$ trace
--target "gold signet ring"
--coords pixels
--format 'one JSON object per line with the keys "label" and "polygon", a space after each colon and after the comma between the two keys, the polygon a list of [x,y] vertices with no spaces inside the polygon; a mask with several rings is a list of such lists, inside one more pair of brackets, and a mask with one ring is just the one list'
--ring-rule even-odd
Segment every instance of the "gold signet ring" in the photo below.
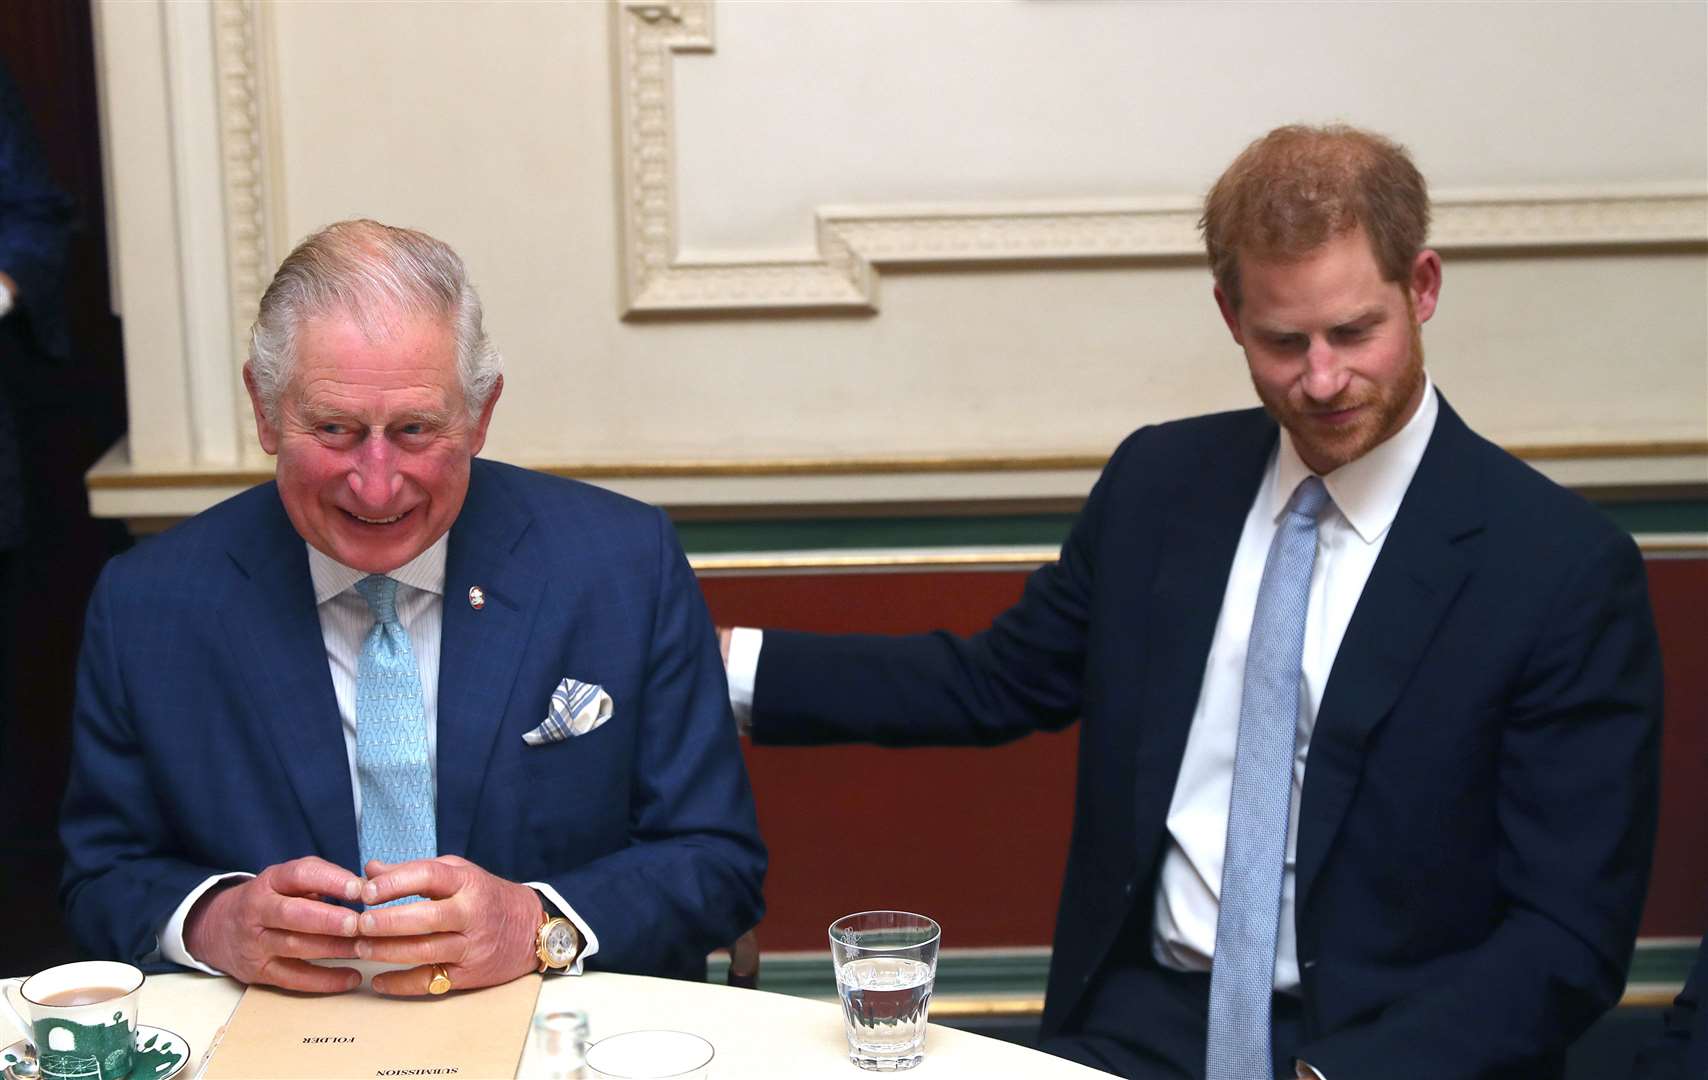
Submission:
{"label": "gold signet ring", "polygon": [[429,993],[436,996],[446,994],[452,987],[452,983],[444,964],[436,964],[432,966],[433,975],[428,987]]}

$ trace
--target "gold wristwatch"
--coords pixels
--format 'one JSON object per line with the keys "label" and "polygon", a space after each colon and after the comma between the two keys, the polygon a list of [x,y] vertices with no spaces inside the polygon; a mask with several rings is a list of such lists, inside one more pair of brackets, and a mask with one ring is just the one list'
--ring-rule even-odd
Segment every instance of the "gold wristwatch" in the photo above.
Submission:
{"label": "gold wristwatch", "polygon": [[573,963],[583,946],[582,936],[569,919],[551,914],[552,908],[541,896],[541,922],[537,930],[536,943],[536,954],[540,963],[538,973],[566,970]]}

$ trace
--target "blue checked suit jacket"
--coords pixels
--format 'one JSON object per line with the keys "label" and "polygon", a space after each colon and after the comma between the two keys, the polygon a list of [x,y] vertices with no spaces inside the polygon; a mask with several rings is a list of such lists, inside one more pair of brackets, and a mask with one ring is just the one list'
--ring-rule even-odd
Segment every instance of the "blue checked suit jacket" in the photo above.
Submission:
{"label": "blue checked suit jacket", "polygon": [[[759,921],[765,860],[717,647],[698,587],[663,512],[597,488],[476,459],[465,506],[449,534],[437,724],[438,832],[441,854],[458,854],[509,880],[550,882],[595,930],[601,945],[591,967],[703,979],[706,952],[732,941]],[[78,678],[72,770],[61,823],[67,859],[61,894],[72,929],[85,948],[100,956],[138,962],[155,948],[157,929],[196,884],[216,871],[250,871],[311,853],[361,872],[347,757],[303,545],[271,483],[250,490],[112,560],[91,599]],[[565,675],[603,685],[615,702],[610,722],[585,735],[536,748],[522,740],[546,715],[551,694]],[[474,584],[486,594],[481,610],[467,602]]]}
{"label": "blue checked suit jacket", "polygon": [[[1471,432],[1443,400],[1436,428],[1345,633],[1316,717],[1299,808],[1296,926],[1305,1034],[1295,1053],[1331,1078],[1534,1080],[1559,1075],[1565,1046],[1621,995],[1647,883],[1657,812],[1661,666],[1641,561],[1632,540],[1585,503]],[[971,640],[944,634],[897,638],[766,633],[755,686],[753,739],[764,744],[868,740],[887,745],[995,743],[1080,722],[1076,804],[1043,1018],[1043,1034],[1071,1033],[1125,922],[1148,928],[1171,800],[1232,559],[1279,429],[1260,409],[1146,427],[1128,438],[1108,463],[1056,562],[1034,573],[1020,602]]]}

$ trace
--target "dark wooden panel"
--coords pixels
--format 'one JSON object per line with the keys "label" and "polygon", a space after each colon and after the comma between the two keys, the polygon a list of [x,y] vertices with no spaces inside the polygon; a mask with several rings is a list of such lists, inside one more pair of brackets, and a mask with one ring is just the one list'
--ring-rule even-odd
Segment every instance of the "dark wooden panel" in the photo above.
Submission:
{"label": "dark wooden panel", "polygon": [[[874,906],[897,906],[933,914],[945,927],[945,946],[1048,945],[1070,828],[1077,740],[1072,729],[993,749],[886,750],[868,747],[747,749],[762,826],[773,857],[766,893],[770,912],[760,933],[766,949],[824,949],[826,924],[837,915]],[[1643,926],[1644,935],[1695,935],[1703,931],[1708,882],[1708,740],[1708,559],[1650,560],[1650,581],[1666,662],[1668,705],[1661,847]],[[1020,595],[1023,571],[820,574],[714,578],[701,582],[717,622],[828,631],[914,632],[942,627],[962,633],[977,631]]]}
{"label": "dark wooden panel", "polygon": [[[773,854],[766,895],[770,912],[760,934],[765,949],[825,949],[827,925],[840,914],[872,907],[899,907],[931,914],[945,927],[945,946],[1038,945],[1050,941],[1071,819],[1076,736],[1072,731],[985,750],[748,747],[763,834]],[[829,631],[909,632],[941,628],[973,633],[1018,598],[1025,575],[1014,571],[719,578],[701,582],[717,621]]]}
{"label": "dark wooden panel", "polygon": [[1708,927],[1708,559],[1649,559],[1650,590],[1662,644],[1666,686],[1663,785],[1657,860],[1643,926],[1644,935],[1697,936]]}

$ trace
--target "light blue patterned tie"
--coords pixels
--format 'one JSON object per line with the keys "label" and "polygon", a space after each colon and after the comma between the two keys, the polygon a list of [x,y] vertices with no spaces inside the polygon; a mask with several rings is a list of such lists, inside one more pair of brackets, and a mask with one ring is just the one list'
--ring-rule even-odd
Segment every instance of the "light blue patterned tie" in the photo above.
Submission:
{"label": "light blue patterned tie", "polygon": [[1207,1049],[1207,1080],[1255,1080],[1274,1076],[1271,1052],[1271,1002],[1298,719],[1302,649],[1317,542],[1318,516],[1329,499],[1320,477],[1312,476],[1299,483],[1270,546],[1263,571],[1248,644],[1211,981]]}
{"label": "light blue patterned tie", "polygon": [[398,581],[382,575],[369,575],[353,586],[371,608],[376,621],[364,640],[357,673],[357,768],[362,804],[360,843],[362,863],[374,859],[394,863],[434,857],[437,853],[434,794],[420,677],[408,636],[398,619],[395,604]]}

